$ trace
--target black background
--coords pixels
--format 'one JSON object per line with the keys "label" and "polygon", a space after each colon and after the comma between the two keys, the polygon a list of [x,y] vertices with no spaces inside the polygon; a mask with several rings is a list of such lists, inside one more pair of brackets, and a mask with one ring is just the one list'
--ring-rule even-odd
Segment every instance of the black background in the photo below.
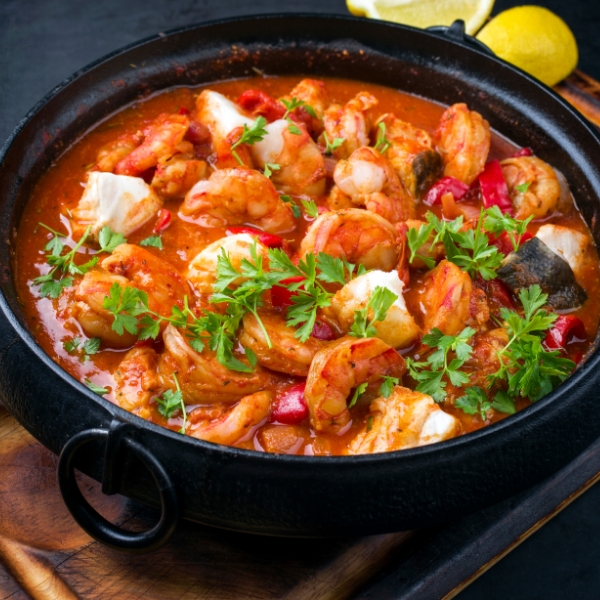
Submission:
{"label": "black background", "polygon": [[[38,100],[70,74],[112,50],[158,32],[211,19],[248,14],[297,11],[347,13],[344,0],[177,0],[0,0],[0,145],[19,121]],[[460,600],[529,600],[600,599],[600,486],[595,486],[460,594]],[[558,13],[571,27],[578,41],[580,52],[579,68],[600,81],[600,0],[541,0],[536,2]],[[496,0],[494,14],[523,2]]]}

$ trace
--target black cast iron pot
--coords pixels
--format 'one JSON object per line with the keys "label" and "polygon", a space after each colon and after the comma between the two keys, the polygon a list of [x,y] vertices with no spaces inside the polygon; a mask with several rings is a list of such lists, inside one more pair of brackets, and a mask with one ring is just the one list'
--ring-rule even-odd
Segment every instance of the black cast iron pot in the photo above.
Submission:
{"label": "black cast iron pot", "polygon": [[[112,546],[134,550],[155,548],[166,540],[175,527],[178,515],[210,525],[240,531],[286,536],[325,536],[371,534],[419,527],[453,519],[514,494],[552,474],[576,456],[600,434],[598,351],[592,350],[573,376],[546,398],[506,420],[460,438],[422,448],[375,455],[317,458],[266,454],[211,444],[163,429],[126,412],[94,394],[55,364],[37,345],[23,317],[14,284],[16,230],[25,204],[38,177],[71,142],[108,114],[149,93],[174,86],[192,86],[220,79],[252,75],[254,67],[269,74],[329,75],[380,83],[447,104],[463,101],[484,116],[497,131],[539,155],[564,173],[598,245],[599,241],[600,140],[586,121],[548,88],[463,39],[456,27],[440,34],[395,25],[340,16],[288,15],[235,19],[186,28],[138,43],[94,63],[55,89],[28,114],[0,153],[0,307],[0,386],[3,403],[38,440],[60,456],[59,479],[65,500],[77,520],[92,536]],[[74,483],[74,466],[102,482],[105,493],[120,492],[152,506],[162,506],[161,520],[153,530],[141,534],[122,531],[105,521],[85,501]]]}

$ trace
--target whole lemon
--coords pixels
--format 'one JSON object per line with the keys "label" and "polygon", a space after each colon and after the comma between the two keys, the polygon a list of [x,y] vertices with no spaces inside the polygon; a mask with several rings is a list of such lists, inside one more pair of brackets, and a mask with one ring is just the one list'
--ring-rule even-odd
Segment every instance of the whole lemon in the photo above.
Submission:
{"label": "whole lemon", "polygon": [[537,6],[520,6],[502,12],[485,25],[476,37],[485,44],[499,57],[519,67],[548,85],[552,87],[569,75],[577,67],[578,57],[578,49],[574,35],[564,21],[548,9]]}

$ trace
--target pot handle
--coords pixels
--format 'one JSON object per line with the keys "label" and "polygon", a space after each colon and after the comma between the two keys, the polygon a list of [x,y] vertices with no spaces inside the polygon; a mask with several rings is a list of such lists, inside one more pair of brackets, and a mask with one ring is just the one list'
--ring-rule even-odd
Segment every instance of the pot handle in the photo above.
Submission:
{"label": "pot handle", "polygon": [[445,37],[484,52],[493,56],[495,56],[494,52],[487,46],[472,36],[465,33],[465,23],[462,19],[457,19],[449,27],[445,26],[432,26],[427,28],[427,31],[440,36]]}
{"label": "pot handle", "polygon": [[[64,502],[78,524],[93,538],[114,549],[138,553],[154,551],[169,539],[176,527],[179,517],[179,509],[176,491],[168,474],[161,464],[147,448],[126,434],[126,424],[115,421],[109,429],[96,428],[83,431],[75,435],[65,444],[60,455],[58,465],[58,483]],[[124,530],[110,523],[89,504],[80,491],[75,476],[75,457],[78,451],[88,443],[97,440],[105,440],[106,446],[103,479],[103,492],[109,494],[118,493],[118,473],[123,464],[123,454],[119,451],[125,447],[143,463],[150,472],[158,489],[161,505],[161,515],[157,524],[151,530],[140,532],[132,532]]]}

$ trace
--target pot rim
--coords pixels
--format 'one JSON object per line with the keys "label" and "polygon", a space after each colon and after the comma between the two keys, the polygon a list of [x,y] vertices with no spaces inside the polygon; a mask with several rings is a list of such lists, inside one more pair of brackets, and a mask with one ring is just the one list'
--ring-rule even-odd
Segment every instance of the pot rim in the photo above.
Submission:
{"label": "pot rim", "polygon": [[[4,294],[0,291],[0,309],[19,337],[36,356],[68,385],[74,388],[121,421],[196,447],[204,451],[219,451],[232,458],[255,459],[261,461],[280,461],[313,466],[319,464],[338,467],[403,460],[409,461],[413,458],[439,454],[447,458],[447,453],[476,444],[485,439],[499,437],[508,428],[515,431],[519,428],[524,429],[550,411],[562,395],[566,396],[592,372],[600,366],[600,330],[583,360],[568,379],[542,399],[500,421],[456,438],[424,446],[387,452],[346,456],[313,456],[278,454],[245,449],[208,442],[186,435],[182,435],[144,419],[97,395],[50,358],[12,310]],[[76,80],[103,64],[141,46],[178,34],[241,21],[250,22],[296,18],[358,22],[365,20],[359,17],[326,13],[291,12],[287,13],[267,13],[212,20],[183,26],[149,36],[116,49],[87,64],[54,87],[33,106],[20,121],[0,149],[0,164],[21,132],[46,104]],[[600,134],[584,116],[552,89],[519,68],[481,49],[452,37],[413,27],[380,20],[369,20],[372,26],[411,32],[458,46],[465,52],[473,52],[514,73],[542,91],[588,131],[600,146]]]}

